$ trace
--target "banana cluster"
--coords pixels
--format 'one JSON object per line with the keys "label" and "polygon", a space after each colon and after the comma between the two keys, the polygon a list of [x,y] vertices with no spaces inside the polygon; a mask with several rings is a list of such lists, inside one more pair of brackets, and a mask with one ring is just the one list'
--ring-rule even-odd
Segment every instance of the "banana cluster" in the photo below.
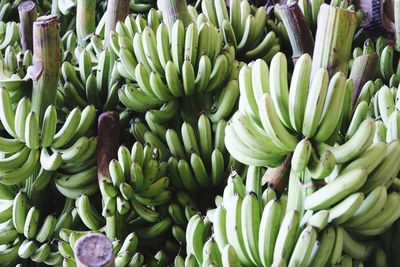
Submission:
{"label": "banana cluster", "polygon": [[[300,57],[295,66],[289,88],[287,76],[287,61],[284,54],[278,53],[273,59],[269,68],[265,61],[259,60],[242,68],[239,77],[239,83],[241,94],[239,102],[239,109],[233,117],[226,129],[225,141],[230,154],[241,162],[249,165],[260,166],[275,166],[280,165],[287,155],[295,150],[303,136],[313,142],[320,144],[329,144],[340,143],[339,149],[345,158],[337,161],[348,160],[347,149],[353,143],[361,142],[356,151],[361,154],[364,143],[368,143],[368,139],[351,139],[341,143],[339,134],[343,120],[348,120],[352,110],[352,97],[354,89],[353,81],[347,80],[342,73],[336,73],[330,80],[326,69],[319,69],[311,79],[311,58],[307,54]],[[359,129],[359,134],[368,137],[368,129]]]}
{"label": "banana cluster", "polygon": [[[118,96],[118,90],[121,88],[118,82],[119,78],[118,73],[111,62],[110,53],[108,49],[103,50],[97,55],[96,64],[92,62],[91,54],[85,49],[79,54],[78,63],[78,71],[70,62],[66,61],[62,64],[61,70],[64,82],[62,87],[58,90],[58,96],[62,101],[62,106],[72,109],[77,106],[83,108],[88,105],[92,105],[98,110],[104,111],[115,110],[119,101]],[[96,71],[93,69],[99,69]]]}
{"label": "banana cluster", "polygon": [[103,194],[106,198],[104,200],[103,216],[106,217],[112,216],[116,213],[124,215],[133,210],[141,218],[151,223],[156,223],[163,217],[157,209],[170,201],[172,194],[169,188],[169,180],[167,170],[167,164],[158,160],[157,149],[149,145],[142,146],[139,142],[135,142],[130,152],[125,146],[121,146],[118,151],[118,160],[112,160],[109,166],[109,170],[111,177],[112,187],[105,185],[101,186]]}
{"label": "banana cluster", "polygon": [[224,177],[233,169],[240,171],[242,166],[235,160],[229,156],[226,149],[224,139],[226,121],[222,120],[214,125],[215,129],[213,131],[213,126],[209,118],[205,115],[201,115],[194,125],[188,122],[184,122],[177,128],[168,128],[168,125],[158,124],[154,122],[146,114],[146,120],[151,130],[148,129],[144,123],[137,121],[132,125],[131,131],[137,140],[149,143],[160,149],[161,158],[168,161],[168,172],[172,184],[178,188],[193,191],[198,191],[209,187],[218,188],[224,181]]}
{"label": "banana cluster", "polygon": [[1,183],[7,186],[18,185],[24,182],[39,168],[39,175],[32,185],[34,190],[41,191],[51,182],[54,175],[63,176],[56,178],[56,185],[60,192],[70,198],[75,198],[90,185],[89,193],[94,194],[97,190],[97,184],[90,183],[96,178],[96,171],[90,175],[62,175],[62,169],[67,169],[69,174],[82,171],[82,166],[88,168],[93,166],[95,162],[91,161],[96,150],[96,137],[85,137],[92,133],[97,110],[92,106],[88,106],[82,112],[76,108],[70,112],[63,123],[59,124],[56,107],[52,106],[47,108],[40,127],[38,115],[31,110],[31,101],[25,97],[16,103],[13,103],[7,90],[3,88],[0,91],[0,104],[1,114],[0,119],[5,130],[0,140],[3,157],[0,161],[1,177]]}
{"label": "banana cluster", "polygon": [[0,221],[1,237],[0,246],[2,246],[0,257],[0,265],[7,266],[17,262],[21,259],[29,259],[35,262],[52,266],[61,264],[63,259],[56,246],[50,242],[55,238],[57,238],[60,231],[63,227],[70,227],[76,221],[77,215],[76,211],[71,211],[69,207],[70,201],[66,201],[64,209],[58,217],[54,214],[47,215],[41,218],[43,214],[37,207],[31,205],[30,200],[26,194],[20,191],[14,197],[14,193],[10,192],[6,196],[3,189],[0,204]]}
{"label": "banana cluster", "polygon": [[[218,266],[323,266],[349,263],[355,266],[364,266],[366,262],[375,263],[388,260],[386,254],[379,246],[384,244],[370,242],[375,236],[387,231],[400,216],[400,212],[394,210],[399,204],[399,194],[388,190],[384,185],[378,185],[372,190],[365,190],[361,192],[355,192],[350,188],[345,197],[338,196],[344,191],[342,186],[332,191],[333,182],[339,184],[340,180],[348,182],[357,180],[356,175],[363,176],[366,180],[366,175],[362,169],[343,170],[344,174],[338,175],[333,181],[307,197],[305,203],[306,213],[289,209],[287,195],[283,195],[278,199],[275,193],[271,188],[266,188],[262,193],[261,182],[262,170],[256,167],[249,167],[245,185],[240,175],[235,174],[231,175],[222,198],[217,204],[217,208],[209,210],[204,218],[197,214],[192,217],[188,224],[186,233],[187,247],[187,256],[185,260],[179,256],[175,259],[175,266],[202,266],[206,263]],[[328,202],[321,201],[323,197],[330,198]],[[356,165],[357,160],[346,167]]]}
{"label": "banana cluster", "polygon": [[[276,53],[280,51],[280,44],[279,40],[273,31],[267,32],[267,24],[268,16],[265,7],[258,7],[253,6],[246,0],[242,1],[238,0],[229,0],[229,9],[225,0],[204,0],[201,3],[202,14],[198,14],[195,8],[191,6],[188,7],[192,20],[197,22],[197,24],[209,22],[218,27],[223,34],[225,44],[230,44],[236,49],[237,58],[245,62],[249,62],[258,58],[262,58],[269,62]],[[281,27],[273,25],[278,28],[282,28]]]}
{"label": "banana cluster", "polygon": [[185,29],[183,23],[178,20],[169,32],[167,25],[162,23],[158,25],[149,25],[140,30],[135,20],[126,18],[123,28],[124,32],[111,38],[111,46],[119,58],[117,68],[121,76],[125,78],[128,82],[119,92],[120,101],[127,107],[135,111],[143,112],[179,97],[211,92],[223,87],[231,75],[232,66],[235,59],[235,49],[229,45],[223,46],[223,37],[216,27],[209,23],[203,23],[199,25],[192,23]]}
{"label": "banana cluster", "polygon": [[[172,192],[168,175],[168,163],[159,159],[158,150],[149,144],[143,145],[136,141],[130,152],[125,146],[121,146],[118,151],[118,159],[110,162],[109,169],[111,180],[102,182],[100,186],[103,197],[103,209],[101,215],[90,204],[88,196],[81,196],[77,203],[77,210],[85,226],[92,230],[100,230],[105,224],[103,217],[107,219],[117,214],[126,217],[130,228],[137,232],[141,245],[145,247],[162,243],[166,237],[170,236],[181,244],[185,242],[185,230],[187,222],[196,212],[197,208],[192,199],[183,191]],[[106,228],[118,226],[106,224]]]}

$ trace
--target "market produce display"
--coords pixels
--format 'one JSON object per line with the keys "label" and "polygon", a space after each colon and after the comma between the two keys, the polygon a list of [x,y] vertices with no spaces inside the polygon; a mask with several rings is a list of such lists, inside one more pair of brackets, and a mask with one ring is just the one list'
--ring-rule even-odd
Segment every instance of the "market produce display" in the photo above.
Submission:
{"label": "market produce display", "polygon": [[295,0],[285,1],[227,0],[62,0],[16,1],[0,0],[0,266],[123,267],[127,266],[226,267],[261,267],[400,266],[400,1]]}

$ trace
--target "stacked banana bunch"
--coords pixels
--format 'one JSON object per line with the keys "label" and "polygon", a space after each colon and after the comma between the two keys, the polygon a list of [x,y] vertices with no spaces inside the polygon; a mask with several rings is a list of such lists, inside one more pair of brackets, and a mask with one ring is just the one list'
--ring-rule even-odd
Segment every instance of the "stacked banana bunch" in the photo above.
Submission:
{"label": "stacked banana bunch", "polygon": [[143,146],[137,141],[130,152],[125,146],[121,146],[118,151],[118,160],[111,160],[109,169],[114,190],[110,190],[108,186],[102,186],[103,195],[108,196],[104,201],[103,216],[113,216],[117,211],[120,215],[124,215],[132,210],[143,220],[152,223],[158,222],[162,216],[159,210],[161,206],[169,202],[172,197],[172,193],[169,189],[169,185],[170,181],[168,177],[167,162],[160,162],[158,158],[158,151],[150,145]]}
{"label": "stacked banana bunch", "polygon": [[[317,68],[308,54],[302,55],[292,67],[281,50],[289,51],[289,35],[277,10],[270,4],[260,7],[251,0],[214,0],[188,1],[188,18],[171,22],[159,11],[155,0],[130,0],[131,14],[117,23],[112,33],[106,33],[106,1],[97,1],[94,32],[82,41],[75,30],[77,0],[43,1],[38,13],[51,8],[53,14],[59,14],[62,60],[55,104],[40,108],[45,113],[39,115],[33,102],[28,69],[33,63],[32,51],[21,52],[19,25],[13,21],[19,1],[0,0],[0,266],[14,266],[22,261],[52,266],[77,267],[74,251],[78,239],[90,233],[103,233],[112,241],[116,266],[266,266],[399,266],[400,202],[400,90],[400,77],[394,62],[398,56],[387,39],[366,40],[363,48],[355,48],[352,61],[362,55],[376,53],[380,62],[375,80],[366,82],[355,99],[355,84],[342,73],[330,73],[331,69]],[[119,147],[115,147],[115,158],[103,166],[109,176],[100,175],[97,166],[97,123],[99,112],[114,111],[119,115]],[[299,0],[299,5],[314,36],[320,7],[325,0]],[[332,0],[330,5],[355,11],[355,6],[347,0]]]}
{"label": "stacked banana bunch", "polygon": [[[240,175],[231,176],[222,198],[215,209],[208,211],[204,219],[199,215],[193,216],[189,222],[186,233],[187,247],[187,256],[185,260],[179,255],[175,260],[175,266],[202,266],[206,265],[225,266],[363,266],[368,263],[372,266],[386,266],[387,258],[386,252],[380,248],[385,245],[367,237],[378,235],[386,231],[400,216],[398,209],[400,197],[398,193],[387,190],[385,186],[379,185],[371,191],[351,193],[344,197],[339,196],[344,187],[340,186],[333,190],[333,183],[326,185],[306,198],[305,206],[308,210],[302,215],[300,211],[288,209],[287,196],[283,194],[278,200],[275,193],[270,187],[262,192],[261,177],[262,172],[255,167],[249,167],[245,185]],[[359,169],[347,171],[343,174],[337,176],[334,181],[343,179],[347,182],[364,171]],[[357,161],[350,164],[355,165]]]}
{"label": "stacked banana bunch", "polygon": [[126,107],[134,111],[143,112],[179,97],[210,93],[226,86],[226,81],[230,80],[231,74],[235,59],[235,51],[232,45],[223,45],[223,36],[217,28],[210,23],[191,23],[186,29],[180,20],[176,21],[170,32],[166,25],[162,23],[158,25],[154,23],[150,24],[142,29],[132,19],[120,25],[123,32],[111,37],[111,46],[121,61],[117,63],[117,68],[121,76],[128,81],[119,92],[119,99]]}
{"label": "stacked banana bunch", "polygon": [[206,188],[217,188],[222,185],[230,171],[234,169],[240,171],[243,167],[228,154],[225,146],[224,139],[226,121],[222,120],[213,125],[210,119],[205,115],[201,115],[195,123],[185,122],[174,128],[169,128],[167,124],[158,123],[153,111],[146,113],[146,120],[148,127],[138,119],[132,126],[131,131],[135,138],[143,143],[149,143],[160,149],[160,157],[168,162],[168,171],[171,182],[177,188],[192,192],[203,190]]}
{"label": "stacked banana bunch", "polygon": [[52,180],[53,176],[57,174],[56,185],[59,191],[67,197],[75,198],[83,192],[93,194],[98,190],[97,183],[92,183],[96,178],[96,171],[87,172],[96,163],[92,158],[96,150],[96,137],[91,137],[96,116],[96,109],[92,106],[87,106],[82,112],[76,108],[67,115],[64,122],[59,118],[55,106],[49,106],[46,110],[43,121],[40,125],[37,113],[31,111],[31,103],[29,98],[24,97],[16,103],[12,102],[10,95],[6,89],[2,88],[0,92],[1,121],[4,128],[1,139],[1,147],[2,157],[0,166],[2,175],[1,181],[3,185],[12,186],[22,184],[39,168],[39,175],[32,185],[35,191],[42,191]]}
{"label": "stacked banana bunch", "polygon": [[202,13],[200,15],[193,6],[189,6],[189,11],[193,21],[198,22],[196,24],[208,22],[220,29],[223,34],[225,43],[233,45],[236,51],[237,58],[243,61],[248,62],[256,59],[261,58],[270,63],[273,56],[280,51],[280,44],[279,40],[273,31],[268,32],[267,27],[273,27],[279,31],[283,31],[282,35],[287,36],[282,23],[277,25],[270,20],[268,24],[268,15],[266,9],[262,6],[258,8],[254,6],[247,0],[242,1],[238,0],[229,0],[229,13],[226,1],[222,0],[206,0],[201,2]]}
{"label": "stacked banana bunch", "polygon": [[21,259],[29,259],[34,262],[45,264],[51,266],[60,265],[63,261],[62,255],[56,244],[51,243],[53,239],[58,237],[61,230],[65,227],[69,227],[76,223],[78,217],[76,211],[69,209],[72,202],[67,200],[63,209],[57,218],[54,214],[50,214],[44,217],[40,217],[45,214],[36,207],[31,205],[28,197],[25,193],[20,192],[13,197],[14,193],[10,190],[8,198],[12,200],[5,200],[2,195],[2,217],[0,226],[2,231],[2,241],[1,245],[5,248],[0,252],[0,262],[4,267],[17,262]]}
{"label": "stacked banana bunch", "polygon": [[[287,60],[284,54],[278,53],[272,60],[270,67],[262,60],[258,60],[240,70],[239,82],[241,94],[239,102],[239,109],[233,117],[231,122],[226,129],[225,141],[229,152],[237,159],[243,163],[255,166],[277,166],[284,160],[286,155],[295,150],[303,135],[314,142],[333,144],[337,141],[341,119],[349,117],[354,86],[351,80],[347,81],[343,74],[337,73],[330,80],[326,69],[318,69],[311,80],[311,57],[304,54],[298,61],[294,69],[290,84],[290,91],[288,84]],[[351,145],[346,143],[334,149],[340,151]],[[365,140],[356,139],[361,143]]]}
{"label": "stacked banana bunch", "polygon": [[[243,163],[253,166],[279,166],[290,153],[292,157],[286,211],[286,215],[295,209],[305,221],[316,220],[326,222],[318,229],[323,230],[327,224],[342,225],[347,234],[345,239],[353,240],[350,244],[359,244],[360,246],[350,246],[343,251],[356,260],[366,260],[371,254],[362,254],[367,250],[352,251],[353,248],[360,248],[363,239],[368,240],[387,231],[400,216],[396,208],[399,204],[399,194],[391,191],[397,187],[394,178],[398,176],[400,165],[393,157],[399,153],[400,146],[395,125],[382,139],[383,126],[378,128],[379,122],[370,117],[369,102],[373,97],[377,98],[379,115],[383,121],[389,121],[390,115],[392,123],[397,126],[394,99],[398,93],[384,86],[374,97],[375,85],[369,81],[364,87],[354,109],[351,104],[354,87],[351,81],[347,81],[342,73],[337,73],[329,80],[326,69],[317,70],[310,82],[311,60],[308,55],[303,55],[295,65],[288,93],[286,58],[279,52],[273,59],[269,70],[266,63],[260,60],[242,68],[239,77],[240,91],[239,110],[232,118],[225,130],[225,143],[230,154]],[[257,255],[251,245],[245,245],[246,234],[242,236],[243,243],[241,251],[232,244],[243,264],[270,266],[272,262],[260,262],[264,257]],[[310,245],[308,254],[303,251],[299,254],[286,259],[286,263],[292,266],[307,264],[313,245]],[[311,228],[302,233],[316,237]],[[260,214],[251,216],[247,214],[243,218],[261,218]],[[243,202],[252,195],[242,194]],[[300,255],[306,257],[299,262],[295,259]],[[346,119],[349,123],[348,128],[342,125]],[[254,222],[250,224],[271,225]],[[306,188],[301,184],[310,183]],[[226,234],[230,236],[236,229]],[[251,209],[247,206],[242,212]],[[247,254],[242,250],[245,246]],[[257,240],[254,236],[250,240]]]}
{"label": "stacked banana bunch", "polygon": [[97,59],[97,64],[92,62],[91,53],[84,49],[79,55],[78,64],[78,68],[74,67],[70,62],[64,61],[61,70],[64,82],[62,87],[59,88],[58,95],[62,101],[62,106],[71,109],[77,106],[83,108],[89,105],[93,105],[97,110],[102,111],[115,110],[119,101],[118,96],[118,91],[120,87],[118,82],[119,78],[119,74],[113,66],[111,59],[110,53],[108,49],[104,49],[99,54]]}

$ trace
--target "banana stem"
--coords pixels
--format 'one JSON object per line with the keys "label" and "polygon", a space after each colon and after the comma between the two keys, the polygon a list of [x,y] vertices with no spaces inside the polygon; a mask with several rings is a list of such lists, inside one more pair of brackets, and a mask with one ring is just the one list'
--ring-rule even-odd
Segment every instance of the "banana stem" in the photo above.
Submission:
{"label": "banana stem", "polygon": [[22,49],[24,52],[28,50],[32,51],[33,49],[33,24],[37,17],[37,12],[35,3],[32,1],[24,1],[18,6],[18,10],[20,23],[20,33],[21,43]]}
{"label": "banana stem", "polygon": [[291,169],[291,165],[292,153],[290,153],[281,165],[275,168],[268,168],[264,175],[262,179],[262,184],[274,189],[277,195],[281,195],[285,190],[288,184],[290,169]]}
{"label": "banana stem", "polygon": [[314,48],[314,40],[310,30],[310,28],[297,2],[286,5],[278,5],[277,9],[279,13],[287,31],[293,52],[292,57],[293,62],[296,63],[297,59],[302,55],[308,53],[306,54],[312,55]]}
{"label": "banana stem", "polygon": [[378,61],[378,57],[376,53],[372,54],[368,54],[362,55],[354,59],[349,77],[353,80],[354,84],[354,92],[352,102],[353,106],[355,104],[358,98],[362,88],[366,82],[370,80],[374,80],[377,72]]}
{"label": "banana stem", "polygon": [[320,9],[318,17],[318,23],[315,41],[315,47],[313,56],[312,77],[321,68],[326,68],[331,76],[340,71],[347,75],[348,71],[348,63],[351,52],[352,41],[357,23],[356,13],[346,9],[334,7],[326,4],[323,4]]}
{"label": "banana stem", "polygon": [[33,81],[32,102],[32,110],[38,114],[40,123],[42,122],[43,116],[46,109],[49,105],[55,104],[56,100],[57,87],[59,79],[61,64],[60,35],[58,16],[53,15],[39,17],[33,25],[33,66],[28,68],[28,74]]}
{"label": "banana stem", "polygon": [[115,260],[112,243],[105,235],[97,233],[91,233],[86,235],[79,238],[76,243],[74,249],[74,253],[76,261],[77,267],[87,267],[94,266],[111,267],[115,267]]}
{"label": "banana stem", "polygon": [[108,170],[110,161],[116,158],[119,145],[119,117],[117,113],[109,111],[111,112],[105,112],[100,115],[98,121],[98,128],[97,151],[97,166],[98,178],[99,182],[103,182],[105,180],[110,180],[109,168]]}
{"label": "banana stem", "polygon": [[105,28],[105,44],[107,47],[109,43],[110,33],[115,30],[116,25],[118,21],[122,21],[126,18],[129,13],[129,7],[130,1],[128,0],[109,0],[107,5],[107,9],[106,12],[107,18]]}
{"label": "banana stem", "polygon": [[88,36],[95,32],[96,25],[95,24],[96,4],[96,0],[77,0],[76,21],[76,28],[78,40],[78,44],[83,48],[86,44],[86,40]]}
{"label": "banana stem", "polygon": [[191,20],[190,16],[188,12],[187,4],[186,0],[158,0],[157,2],[158,8],[161,12],[163,16],[163,20],[169,28],[172,28],[173,24],[178,20],[182,21],[185,27],[190,24]]}

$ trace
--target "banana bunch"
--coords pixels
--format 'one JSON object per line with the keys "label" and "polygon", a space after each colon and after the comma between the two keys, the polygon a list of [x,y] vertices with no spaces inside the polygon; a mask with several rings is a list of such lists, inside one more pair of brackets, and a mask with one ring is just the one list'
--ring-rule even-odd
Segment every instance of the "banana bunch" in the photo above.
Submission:
{"label": "banana bunch", "polygon": [[171,156],[168,161],[170,177],[174,177],[173,184],[179,188],[183,188],[190,191],[197,191],[203,188],[218,187],[224,182],[224,178],[231,169],[239,167],[236,162],[232,162],[226,150],[223,135],[224,137],[226,122],[223,120],[217,123],[213,132],[210,120],[203,114],[198,120],[196,128],[186,121],[181,126],[181,134],[177,133],[174,129],[168,129],[165,135],[167,146],[171,152]]}
{"label": "banana bunch", "polygon": [[169,188],[169,182],[167,164],[166,162],[160,162],[158,155],[158,150],[152,146],[147,144],[143,146],[140,142],[136,142],[130,151],[127,147],[121,146],[118,151],[118,159],[110,161],[109,170],[112,181],[107,181],[100,185],[104,201],[104,207],[102,213],[103,217],[109,217],[117,214],[124,215],[133,210],[141,218],[151,223],[157,222],[163,217],[157,209],[167,203],[171,200],[172,194]]}
{"label": "banana bunch", "polygon": [[147,14],[147,16],[141,15],[135,15],[131,14],[126,17],[124,21],[120,21],[116,23],[115,31],[111,32],[110,39],[110,45],[115,54],[119,55],[121,46],[123,48],[129,49],[132,54],[133,52],[133,39],[136,33],[142,33],[146,27],[151,27],[155,33],[158,27],[162,22],[162,14],[157,9],[151,8]]}
{"label": "banana bunch", "polygon": [[[320,69],[311,79],[310,75],[311,65],[311,57],[306,54],[299,58],[294,68],[289,87],[288,83],[287,62],[285,54],[279,53],[273,59],[269,69],[264,60],[258,60],[242,68],[239,75],[239,84],[240,90],[239,109],[231,120],[226,129],[225,141],[228,150],[234,158],[245,164],[257,166],[279,166],[288,154],[294,152],[294,157],[314,154],[311,142],[322,146],[329,144],[330,155],[319,155],[315,153],[317,158],[316,163],[330,158],[330,162],[342,163],[350,160],[364,151],[372,142],[375,123],[370,120],[364,122],[365,127],[359,127],[352,137],[344,141],[340,134],[342,121],[351,119],[352,101],[354,86],[352,80],[347,81],[342,73],[337,73],[329,80],[326,69]],[[302,162],[298,169],[303,169],[308,163]],[[339,143],[334,149],[330,146]]]}
{"label": "banana bunch", "polygon": [[213,126],[209,118],[204,114],[199,117],[195,125],[188,122],[183,122],[180,126],[171,128],[154,122],[146,114],[146,120],[151,130],[148,129],[144,123],[137,121],[132,125],[131,130],[136,139],[144,143],[149,143],[160,149],[160,155],[162,159],[168,161],[168,172],[172,184],[178,188],[193,191],[198,191],[207,188],[218,188],[224,181],[224,176],[225,178],[232,168],[240,172],[242,166],[227,153],[224,140],[226,121],[222,120]]}
{"label": "banana bunch", "polygon": [[[72,110],[66,118],[64,123],[59,122],[57,118],[57,112],[54,106],[48,106],[40,126],[38,115],[31,110],[31,101],[25,97],[18,101],[13,103],[7,90],[3,88],[0,91],[0,104],[1,114],[0,119],[5,130],[0,139],[0,149],[3,155],[0,161],[1,183],[8,186],[22,184],[39,168],[38,175],[32,186],[38,191],[42,190],[51,182],[54,175],[66,167],[70,173],[82,169],[81,165],[88,167],[86,163],[92,159],[96,149],[96,137],[86,137],[91,135],[96,117],[96,109],[92,106],[86,107],[82,112],[77,108]],[[97,191],[97,183],[91,183],[96,177],[96,172],[92,171],[90,175],[81,173],[74,176],[66,175],[57,178],[55,183],[60,192],[68,197],[73,198],[79,195],[89,187],[91,195]]]}
{"label": "banana bunch", "polygon": [[114,44],[114,52],[119,55],[119,62],[117,62],[117,68],[121,76],[134,83],[127,83],[119,92],[120,101],[127,107],[135,111],[143,112],[179,97],[211,92],[223,87],[229,79],[235,57],[235,51],[233,46],[227,45],[223,48],[223,37],[216,27],[209,23],[191,24],[185,29],[181,21],[176,21],[170,33],[166,25],[162,23],[155,29],[150,25],[144,28],[142,32],[137,32],[131,37],[124,38],[127,44],[122,44],[118,37],[118,44]]}
{"label": "banana bunch", "polygon": [[[386,260],[386,252],[379,248],[379,242],[374,241],[374,237],[386,231],[400,216],[400,212],[395,210],[399,200],[399,193],[388,191],[384,185],[379,185],[369,192],[364,193],[360,192],[351,193],[338,202],[336,200],[327,205],[309,209],[303,215],[295,210],[289,210],[286,201],[287,195],[282,195],[278,200],[275,193],[271,188],[266,188],[262,193],[261,176],[262,172],[255,167],[249,167],[245,185],[240,175],[231,175],[221,201],[217,204],[217,208],[207,212],[207,216],[203,218],[198,215],[193,216],[189,221],[186,233],[187,251],[187,256],[185,260],[180,257],[175,258],[175,266],[203,266],[212,264],[216,266],[327,266],[349,262],[360,264],[355,266],[361,266],[368,261],[376,263]],[[347,171],[347,182],[355,177],[362,170]],[[319,203],[316,199],[310,200],[305,203]],[[342,185],[336,192],[344,191]],[[339,175],[333,182],[342,179]],[[333,196],[335,192],[329,191]]]}
{"label": "banana bunch", "polygon": [[97,110],[102,111],[115,110],[119,101],[118,96],[118,90],[120,89],[119,80],[119,75],[111,61],[111,56],[109,50],[105,48],[99,55],[97,64],[92,62],[91,53],[84,49],[79,55],[77,67],[67,61],[62,64],[61,71],[63,78],[63,86],[60,88],[58,93],[63,101],[63,106],[71,109],[77,106],[83,108],[89,105],[93,105]]}
{"label": "banana bunch", "polygon": [[56,247],[50,242],[57,237],[60,230],[64,227],[70,227],[73,222],[73,215],[77,213],[65,208],[58,218],[54,213],[41,218],[42,214],[37,207],[31,205],[29,200],[26,194],[22,192],[18,192],[12,200],[1,200],[1,224],[0,222],[1,235],[0,264],[3,266],[8,266],[12,263],[25,259],[29,259],[32,261],[52,266],[62,263],[62,257]]}
{"label": "banana bunch", "polygon": [[[203,0],[201,4],[202,13],[199,14],[193,6],[189,6],[189,11],[193,21],[196,21],[199,26],[200,23],[209,22],[218,27],[223,34],[225,44],[232,44],[236,50],[237,58],[245,62],[249,62],[258,58],[262,58],[269,62],[276,53],[280,51],[280,41],[273,31],[268,32],[267,27],[268,16],[265,7],[262,6],[258,8],[254,6],[247,0],[242,1],[238,0],[229,0],[229,9],[225,0]],[[277,28],[281,28],[281,26],[272,25]]]}

